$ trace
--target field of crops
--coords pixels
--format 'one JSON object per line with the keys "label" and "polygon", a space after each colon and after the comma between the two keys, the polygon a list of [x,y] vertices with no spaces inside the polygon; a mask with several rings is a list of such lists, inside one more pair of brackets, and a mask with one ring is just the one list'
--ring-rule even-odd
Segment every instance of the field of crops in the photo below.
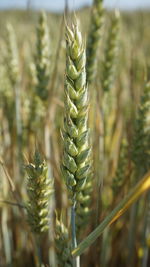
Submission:
{"label": "field of crops", "polygon": [[93,0],[93,6],[71,13],[66,7],[65,14],[54,14],[42,11],[0,11],[0,134],[0,267],[72,267],[146,267],[150,266],[150,130],[150,11],[122,12],[105,10],[103,6],[103,0]]}

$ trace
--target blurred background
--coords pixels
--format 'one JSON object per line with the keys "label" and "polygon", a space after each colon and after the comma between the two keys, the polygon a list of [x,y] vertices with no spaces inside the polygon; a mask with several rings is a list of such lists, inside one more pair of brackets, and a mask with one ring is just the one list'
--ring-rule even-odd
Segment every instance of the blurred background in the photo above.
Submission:
{"label": "blurred background", "polygon": [[[63,10],[65,5],[65,0],[54,0],[56,1],[48,0],[42,0],[44,1],[38,0],[1,0],[0,3],[0,7],[1,9],[18,8],[22,8],[24,9],[30,6],[32,8],[40,9],[42,8],[50,10],[59,12]],[[111,8],[130,9],[144,8],[145,9],[148,7],[150,7],[150,1],[148,0],[136,0],[132,1],[128,0],[108,0],[104,1],[106,7]],[[69,3],[70,8],[75,9],[73,8],[78,8],[86,6],[90,6],[92,4],[92,0],[68,0],[68,5]]]}

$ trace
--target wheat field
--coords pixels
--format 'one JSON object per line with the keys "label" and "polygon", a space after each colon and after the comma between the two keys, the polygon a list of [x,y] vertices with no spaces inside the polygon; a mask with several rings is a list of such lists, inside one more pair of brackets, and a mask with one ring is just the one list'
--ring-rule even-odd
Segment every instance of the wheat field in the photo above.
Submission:
{"label": "wheat field", "polygon": [[103,5],[103,0],[93,0],[92,8],[84,8],[75,12],[71,12],[66,8],[63,14],[55,14],[47,11],[17,10],[0,11],[0,134],[0,267],[58,267],[95,267],[148,267],[150,263],[150,82],[150,33],[149,29],[150,19],[150,11],[137,11],[129,12],[114,10],[110,11],[105,9]]}

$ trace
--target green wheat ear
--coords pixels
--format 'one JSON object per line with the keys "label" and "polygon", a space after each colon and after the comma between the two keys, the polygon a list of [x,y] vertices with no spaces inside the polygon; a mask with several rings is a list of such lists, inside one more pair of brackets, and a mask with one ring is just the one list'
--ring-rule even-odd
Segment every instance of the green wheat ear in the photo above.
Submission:
{"label": "green wheat ear", "polygon": [[17,84],[20,79],[19,63],[19,59],[17,43],[15,33],[13,28],[11,24],[8,24],[7,27],[7,34],[8,32],[7,41],[7,53],[6,60],[8,72],[8,76],[10,80],[11,84],[13,87]]}
{"label": "green wheat ear", "polygon": [[86,82],[86,75],[85,66],[86,62],[85,51],[85,45],[82,39],[81,33],[79,30],[77,23],[72,25],[72,29],[66,26],[66,49],[67,53],[66,68],[65,91],[65,99],[64,101],[65,109],[64,128],[62,132],[64,147],[62,170],[62,172],[70,197],[73,203],[78,193],[80,193],[84,187],[89,173],[91,163],[90,162],[90,152],[91,150],[89,144],[89,131],[87,126],[88,112],[88,92]]}
{"label": "green wheat ear", "polygon": [[[150,81],[145,84],[143,95],[142,93],[140,104],[138,108],[135,122],[134,127],[134,131],[132,147],[131,153],[133,164],[134,162],[134,171],[133,182],[134,184],[141,179],[141,175],[142,176],[149,170],[150,162],[150,153],[149,155],[150,149],[150,128],[149,124],[150,104]],[[139,208],[138,202],[137,205],[134,205],[132,211],[130,219],[130,226],[129,237],[130,247],[129,256],[133,254],[134,249],[133,251],[135,240],[135,230],[137,226],[137,216]],[[144,243],[146,238],[145,234],[147,230],[149,231],[147,227],[147,222],[149,211],[149,204],[146,208],[146,217],[147,217],[144,224],[144,234],[143,239],[144,237]],[[143,260],[145,259],[147,247],[145,247],[144,250]],[[148,200],[147,198],[148,202],[149,203],[149,199]]]}
{"label": "green wheat ear", "polygon": [[93,3],[93,8],[91,16],[90,28],[89,33],[87,40],[87,48],[86,52],[87,56],[87,61],[86,65],[87,73],[87,79],[88,83],[91,83],[93,80],[96,74],[97,60],[97,54],[102,33],[102,28],[104,19],[104,15],[103,0],[94,0]]}
{"label": "green wheat ear", "polygon": [[78,204],[76,212],[76,226],[78,234],[79,236],[81,232],[85,231],[85,227],[87,226],[90,214],[91,214],[91,206],[90,208],[91,202],[91,196],[93,189],[93,175],[91,171],[91,174],[89,173],[86,183],[81,193],[78,195],[77,200]]}
{"label": "green wheat ear", "polygon": [[29,122],[30,128],[35,134],[35,128],[40,127],[41,123],[44,119],[45,114],[48,103],[48,94],[49,96],[48,87],[50,75],[50,41],[46,15],[43,11],[39,17],[39,19],[37,27],[37,33],[36,35],[37,39],[35,57],[35,62],[30,65],[31,86],[30,107],[30,111]]}
{"label": "green wheat ear", "polygon": [[105,54],[105,57],[103,65],[102,80],[102,88],[104,92],[108,92],[111,88],[113,84],[115,75],[115,71],[117,55],[118,51],[118,42],[120,23],[120,14],[118,10],[117,9],[112,20],[110,29],[107,42]]}
{"label": "green wheat ear", "polygon": [[55,242],[57,257],[57,262],[58,266],[63,267],[71,267],[72,265],[71,248],[71,244],[69,239],[69,235],[67,227],[65,226],[62,219],[62,215],[61,215],[59,220],[57,214],[56,215],[55,232]]}
{"label": "green wheat ear", "polygon": [[43,11],[40,15],[38,24],[37,29],[37,49],[35,57],[36,73],[37,79],[36,92],[42,101],[46,101],[48,98],[48,87],[50,72],[50,43],[48,27],[47,22],[47,18],[45,13]]}
{"label": "green wheat ear", "polygon": [[48,230],[49,226],[49,206],[50,198],[54,192],[52,180],[51,181],[48,177],[48,168],[45,161],[42,160],[40,155],[38,151],[36,151],[34,157],[33,165],[32,163],[31,163],[25,166],[26,171],[28,175],[27,191],[29,200],[27,206],[28,220],[30,225],[33,232],[39,234]]}
{"label": "green wheat ear", "polygon": [[141,96],[141,100],[140,105],[138,109],[136,120],[134,126],[134,134],[132,150],[132,159],[139,177],[141,177],[142,174],[143,176],[147,170],[148,172],[150,162],[149,158],[149,154],[150,134],[149,122],[148,120],[150,112],[150,82],[147,82],[144,89],[143,95]]}

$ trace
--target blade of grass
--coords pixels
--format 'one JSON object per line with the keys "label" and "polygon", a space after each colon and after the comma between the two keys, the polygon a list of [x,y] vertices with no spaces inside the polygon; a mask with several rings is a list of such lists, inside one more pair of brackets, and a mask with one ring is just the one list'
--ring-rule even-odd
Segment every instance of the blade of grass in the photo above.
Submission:
{"label": "blade of grass", "polygon": [[150,189],[150,172],[148,172],[141,180],[129,193],[116,207],[99,225],[96,229],[83,240],[77,247],[77,248],[72,251],[72,255],[75,257],[80,255],[97,239],[103,232],[106,227],[109,226],[119,218],[141,195],[149,189]]}

